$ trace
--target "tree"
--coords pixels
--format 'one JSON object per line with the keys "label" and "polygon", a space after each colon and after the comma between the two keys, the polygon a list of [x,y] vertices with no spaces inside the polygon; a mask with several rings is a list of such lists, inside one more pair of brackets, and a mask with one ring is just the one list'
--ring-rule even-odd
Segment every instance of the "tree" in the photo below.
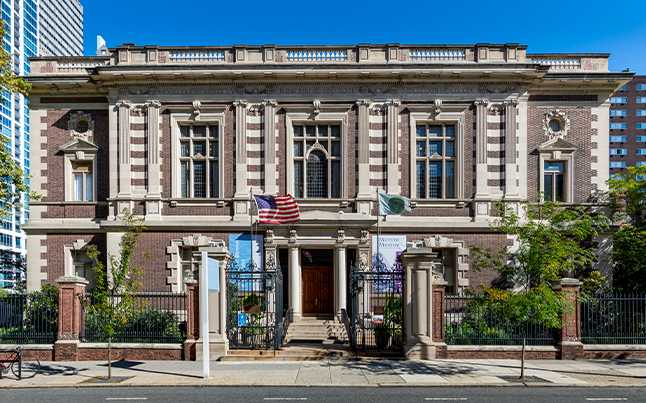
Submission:
{"label": "tree", "polygon": [[[514,236],[516,243],[516,248],[509,253],[476,248],[472,253],[474,269],[495,268],[502,277],[495,288],[486,290],[489,295],[495,296],[494,300],[502,300],[512,305],[507,311],[512,315],[512,320],[537,323],[552,328],[560,327],[562,311],[566,308],[560,294],[553,290],[552,285],[564,277],[576,277],[581,279],[589,277],[596,258],[596,246],[594,240],[609,228],[609,219],[601,212],[578,206],[561,206],[551,203],[545,203],[526,207],[527,219],[523,221],[512,209],[504,208],[500,222],[493,227],[500,232]],[[595,278],[600,273],[595,272]]]}
{"label": "tree", "polygon": [[140,234],[144,229],[142,220],[133,216],[129,211],[124,210],[122,214],[127,230],[120,242],[119,255],[108,256],[109,274],[105,269],[104,264],[100,257],[100,253],[95,245],[90,245],[87,250],[87,255],[92,262],[96,278],[96,283],[90,294],[90,299],[84,302],[87,317],[92,317],[95,325],[107,338],[108,344],[108,379],[111,379],[112,342],[119,329],[123,329],[126,325],[135,315],[137,310],[134,295],[140,288],[141,269],[133,265],[132,260]]}
{"label": "tree", "polygon": [[614,233],[613,240],[612,263],[612,278],[613,288],[622,292],[629,292],[646,293],[646,166],[634,166],[629,168],[624,172],[619,174],[609,181],[611,198],[615,217],[620,223],[618,230]]}
{"label": "tree", "polygon": [[[0,215],[8,215],[12,213],[12,209],[21,207],[21,203],[22,195],[29,192],[28,183],[20,166],[15,160],[9,143],[10,139],[2,136],[2,146],[0,146]],[[6,91],[19,93],[26,96],[29,92],[31,88],[30,84],[22,77],[16,75],[12,70],[13,62],[13,56],[7,53],[4,47],[0,47],[0,87]],[[4,38],[4,23],[0,20],[0,37]],[[36,195],[31,195],[31,197],[36,197]]]}

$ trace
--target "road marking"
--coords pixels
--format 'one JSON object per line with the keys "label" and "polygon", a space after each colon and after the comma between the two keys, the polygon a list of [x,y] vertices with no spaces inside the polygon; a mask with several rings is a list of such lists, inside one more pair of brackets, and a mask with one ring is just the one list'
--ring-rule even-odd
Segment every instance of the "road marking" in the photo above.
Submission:
{"label": "road marking", "polygon": [[304,397],[265,397],[264,400],[269,401],[305,401],[309,399],[305,397]]}
{"label": "road marking", "polygon": [[108,401],[127,401],[144,400],[148,400],[148,398],[146,397],[108,397],[104,399]]}
{"label": "road marking", "polygon": [[465,397],[434,397],[432,398],[425,398],[426,401],[465,401],[469,399]]}
{"label": "road marking", "polygon": [[616,397],[600,397],[598,398],[584,398],[588,401],[626,401],[627,399],[628,398]]}

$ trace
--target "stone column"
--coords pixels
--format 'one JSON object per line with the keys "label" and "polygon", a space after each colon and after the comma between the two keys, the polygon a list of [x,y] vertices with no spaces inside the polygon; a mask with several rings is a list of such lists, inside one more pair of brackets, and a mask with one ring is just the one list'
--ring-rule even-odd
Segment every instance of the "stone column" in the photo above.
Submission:
{"label": "stone column", "polygon": [[264,110],[264,139],[265,185],[265,193],[274,195],[277,191],[276,174],[276,124],[275,113],[277,104],[275,100],[263,100]]}
{"label": "stone column", "polygon": [[290,245],[289,252],[289,274],[288,278],[289,296],[289,308],[291,312],[291,321],[298,319],[302,316],[301,299],[301,290],[302,286],[301,279],[300,254],[300,249],[295,245]]}
{"label": "stone column", "polygon": [[[119,170],[118,197],[125,197],[127,198],[131,196],[131,175],[130,132],[130,110],[132,105],[126,101],[121,101],[116,104],[118,111],[118,150]],[[122,212],[118,202],[118,213]]]}
{"label": "stone column", "polygon": [[[200,247],[198,253],[201,257],[205,251],[209,258],[215,258],[219,263],[219,290],[208,290],[208,284],[200,284],[197,289],[203,292],[199,287],[204,287],[208,295],[208,318],[209,322],[208,337],[210,356],[210,360],[217,360],[218,358],[227,354],[229,345],[228,343],[226,318],[227,310],[227,297],[226,268],[228,263],[229,257],[226,247],[224,245],[216,246]],[[199,338],[195,343],[196,359],[201,361],[202,353],[202,346],[204,330],[198,326],[197,329],[200,331]],[[201,312],[204,308],[200,306],[197,312]],[[202,264],[200,270],[205,269]]]}
{"label": "stone column", "polygon": [[436,255],[430,248],[409,248],[403,253],[401,258],[406,270],[404,289],[404,323],[406,338],[404,352],[407,357],[415,359],[432,359],[436,357],[436,344],[433,339],[434,334],[433,307],[433,285],[434,281],[433,266],[433,260]]}
{"label": "stone column", "polygon": [[505,198],[510,200],[519,199],[519,191],[517,169],[516,142],[517,142],[517,125],[516,121],[518,100],[512,99],[504,102],[505,110]]}
{"label": "stone column", "polygon": [[145,208],[146,218],[161,219],[161,189],[160,176],[161,170],[159,158],[160,151],[159,147],[160,143],[159,116],[161,105],[160,101],[152,100],[146,102],[147,116],[146,114],[147,142],[147,167],[148,185]]}
{"label": "stone column", "polygon": [[185,303],[186,315],[186,331],[187,335],[183,345],[183,360],[196,360],[196,351],[195,349],[196,341],[199,337],[199,286],[197,280],[188,280],[186,283]]}
{"label": "stone column", "polygon": [[487,99],[475,100],[476,112],[476,173],[475,216],[476,221],[482,220],[486,220],[489,215],[489,195],[487,179],[488,177],[487,152],[487,126],[488,106],[489,102]]}
{"label": "stone column", "polygon": [[583,351],[583,345],[581,341],[580,322],[581,315],[579,302],[578,302],[580,291],[581,282],[577,279],[571,278],[562,278],[557,287],[563,295],[566,302],[562,318],[562,325],[559,344],[560,350],[559,358],[565,360],[572,360],[582,355]]}
{"label": "stone column", "polygon": [[[109,183],[109,197],[112,199],[117,198],[119,191],[119,115],[119,103],[115,102],[115,98],[111,98],[109,108],[109,141],[108,145]],[[116,202],[109,202],[109,219],[114,220],[117,210]]]}
{"label": "stone column", "polygon": [[371,214],[370,205],[374,196],[370,187],[369,147],[370,142],[369,137],[369,109],[370,101],[365,99],[356,101],[358,113],[358,177],[357,212],[367,215]]}
{"label": "stone column", "polygon": [[347,276],[346,247],[341,244],[335,248],[336,270],[336,282],[335,286],[336,294],[336,312],[339,318],[341,318],[341,310],[344,309],[347,311]]}
{"label": "stone column", "polygon": [[400,194],[401,192],[399,164],[399,114],[400,100],[391,100],[386,103],[387,107],[387,192],[393,194]]}
{"label": "stone column", "polygon": [[58,315],[58,335],[57,340],[54,345],[54,361],[76,361],[79,359],[78,350],[82,328],[83,316],[83,312],[81,304],[81,299],[84,295],[86,287],[88,283],[85,279],[74,276],[69,276],[65,277],[61,277],[56,281],[59,288]]}
{"label": "stone column", "polygon": [[235,111],[235,180],[234,209],[234,214],[239,219],[244,220],[248,220],[249,208],[249,190],[247,178],[247,145],[246,132],[247,102],[243,100],[234,101]]}

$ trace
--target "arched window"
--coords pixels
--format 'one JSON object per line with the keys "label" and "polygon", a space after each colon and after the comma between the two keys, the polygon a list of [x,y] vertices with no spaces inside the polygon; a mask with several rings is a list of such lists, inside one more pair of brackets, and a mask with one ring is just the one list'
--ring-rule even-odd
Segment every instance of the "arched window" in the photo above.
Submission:
{"label": "arched window", "polygon": [[294,126],[293,152],[294,156],[294,196],[298,198],[340,198],[342,181],[341,174],[341,127],[337,125],[311,125],[303,124]]}
{"label": "arched window", "polygon": [[307,162],[307,196],[313,198],[328,198],[328,182],[327,178],[328,170],[328,162],[324,153],[319,150],[314,150],[309,155]]}

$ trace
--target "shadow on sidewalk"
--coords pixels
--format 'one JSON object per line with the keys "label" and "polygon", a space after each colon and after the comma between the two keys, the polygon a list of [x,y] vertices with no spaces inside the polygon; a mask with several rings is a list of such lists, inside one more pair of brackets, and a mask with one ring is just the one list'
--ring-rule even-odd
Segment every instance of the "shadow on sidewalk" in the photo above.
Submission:
{"label": "shadow on sidewalk", "polygon": [[448,375],[469,374],[477,370],[467,365],[462,365],[457,363],[447,362],[440,365],[427,362],[398,360],[376,361],[368,360],[350,360],[341,362],[330,361],[328,365],[366,371],[375,374],[387,374],[387,373],[399,375]]}
{"label": "shadow on sidewalk", "polygon": [[[112,362],[112,368],[117,368],[126,369],[130,371],[140,372],[153,374],[157,374],[177,376],[191,378],[202,379],[202,376],[175,372],[169,372],[149,369],[136,367],[146,363],[142,362],[124,360]],[[107,363],[103,364],[98,364],[98,366],[107,367]]]}

